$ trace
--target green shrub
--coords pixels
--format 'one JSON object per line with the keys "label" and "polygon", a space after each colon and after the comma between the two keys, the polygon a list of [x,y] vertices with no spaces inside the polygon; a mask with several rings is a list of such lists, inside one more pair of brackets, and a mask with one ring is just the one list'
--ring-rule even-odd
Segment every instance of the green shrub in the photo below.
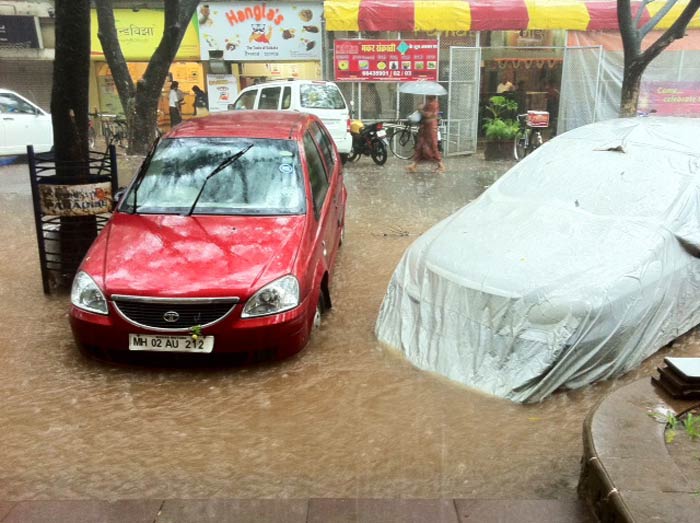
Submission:
{"label": "green shrub", "polygon": [[485,117],[483,127],[487,139],[492,140],[510,140],[514,139],[519,128],[519,124],[516,119],[511,118],[508,116],[514,114],[517,109],[517,102],[503,96],[494,96],[489,99],[489,104],[485,109],[491,115]]}

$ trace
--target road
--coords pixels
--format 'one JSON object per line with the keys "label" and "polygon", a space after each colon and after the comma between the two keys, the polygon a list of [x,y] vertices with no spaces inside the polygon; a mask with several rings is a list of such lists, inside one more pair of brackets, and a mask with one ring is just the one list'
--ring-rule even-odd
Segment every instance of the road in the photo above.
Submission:
{"label": "road", "polygon": [[539,404],[524,406],[482,394],[412,367],[401,355],[377,342],[372,328],[391,273],[406,247],[428,227],[478,196],[510,166],[510,162],[487,162],[473,157],[447,160],[447,174],[404,173],[405,163],[393,158],[381,169],[365,158],[345,169],[349,196],[346,241],[341,250],[332,292],[334,306],[307,348],[293,359],[250,367],[194,368],[111,365],[84,358],[74,346],[67,320],[68,294],[45,296],[42,291],[26,164],[0,167],[0,313],[3,335],[0,381],[3,473],[0,480],[0,500],[171,498],[306,498],[310,497],[575,499],[582,450],[581,429],[586,412],[610,390],[652,374],[664,355],[699,355],[700,351],[695,330],[649,359],[641,368],[621,378],[574,391],[561,391]]}

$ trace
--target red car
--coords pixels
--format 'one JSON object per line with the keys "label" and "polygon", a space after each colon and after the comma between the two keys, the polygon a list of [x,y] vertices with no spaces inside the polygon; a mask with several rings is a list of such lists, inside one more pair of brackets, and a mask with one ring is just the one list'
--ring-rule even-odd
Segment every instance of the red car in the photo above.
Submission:
{"label": "red car", "polygon": [[141,351],[205,353],[262,352],[282,358],[291,355],[305,347],[313,327],[320,323],[320,314],[331,305],[329,291],[335,259],[343,237],[347,196],[340,157],[328,132],[317,116],[292,112],[243,111],[214,115],[185,122],[167,135],[147,158],[118,205],[118,209],[87,253],[72,284],[70,322],[76,342],[88,352]]}

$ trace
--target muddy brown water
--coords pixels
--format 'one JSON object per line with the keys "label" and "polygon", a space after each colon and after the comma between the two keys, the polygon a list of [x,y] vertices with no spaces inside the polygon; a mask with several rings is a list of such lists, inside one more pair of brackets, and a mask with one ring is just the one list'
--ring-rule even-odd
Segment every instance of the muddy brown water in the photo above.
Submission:
{"label": "muddy brown water", "polygon": [[249,367],[197,368],[111,365],[84,358],[73,344],[67,320],[68,296],[42,293],[25,165],[0,168],[0,267],[2,334],[0,376],[0,424],[2,428],[0,500],[46,499],[356,497],[393,498],[574,498],[582,449],[582,425],[585,415],[608,391],[651,374],[664,355],[699,355],[697,333],[689,333],[622,378],[571,391],[558,392],[540,404],[525,406],[488,396],[412,367],[402,356],[377,342],[372,329],[387,283],[403,251],[419,233],[477,196],[511,165],[506,162],[484,162],[476,158],[447,160],[447,175],[404,174],[405,163],[392,159],[381,169],[365,158],[347,168],[346,181],[349,191],[346,241],[340,253],[332,293],[335,305],[306,349],[292,360]]}

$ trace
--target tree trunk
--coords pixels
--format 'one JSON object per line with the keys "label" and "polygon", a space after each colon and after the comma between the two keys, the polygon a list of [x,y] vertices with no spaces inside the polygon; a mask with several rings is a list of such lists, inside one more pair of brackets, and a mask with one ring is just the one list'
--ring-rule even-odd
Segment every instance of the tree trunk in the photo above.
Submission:
{"label": "tree trunk", "polygon": [[621,95],[621,99],[619,116],[622,117],[636,116],[640,92],[641,80],[646,64],[640,60],[635,60],[633,63],[626,67],[624,71]]}
{"label": "tree trunk", "polygon": [[68,161],[87,161],[89,148],[87,139],[88,131],[90,48],[90,0],[55,0],[56,13],[56,42],[51,104],[55,157],[57,163]]}
{"label": "tree trunk", "polygon": [[[56,38],[51,104],[56,174],[58,176],[76,177],[89,175],[88,113],[89,109],[90,31],[90,0],[56,0],[55,5],[56,22],[55,26]],[[62,277],[72,277],[75,270],[97,235],[96,216],[61,217],[59,236]]]}

